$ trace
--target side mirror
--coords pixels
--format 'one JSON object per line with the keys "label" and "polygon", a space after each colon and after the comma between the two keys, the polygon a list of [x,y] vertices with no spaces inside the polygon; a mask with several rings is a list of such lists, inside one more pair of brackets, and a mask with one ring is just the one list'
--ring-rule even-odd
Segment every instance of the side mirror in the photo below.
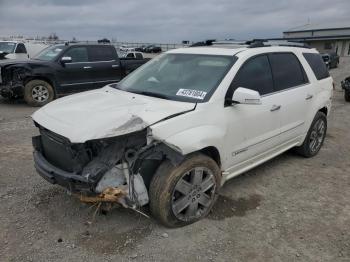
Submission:
{"label": "side mirror", "polygon": [[238,87],[233,94],[232,99],[232,103],[247,104],[253,105],[257,105],[261,104],[261,97],[259,93],[259,92],[249,89],[244,88],[242,87]]}
{"label": "side mirror", "polygon": [[63,56],[65,57],[62,57],[60,61],[61,61],[62,64],[71,63],[72,62],[72,58],[67,56]]}

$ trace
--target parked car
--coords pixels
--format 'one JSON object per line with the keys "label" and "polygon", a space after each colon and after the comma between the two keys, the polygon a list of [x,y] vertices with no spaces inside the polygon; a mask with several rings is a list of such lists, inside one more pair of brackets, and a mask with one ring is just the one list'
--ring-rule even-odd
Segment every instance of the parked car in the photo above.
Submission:
{"label": "parked car", "polygon": [[350,76],[348,77],[341,82],[342,89],[344,89],[344,97],[347,102],[350,102]]}
{"label": "parked car", "polygon": [[322,58],[326,65],[328,69],[335,68],[337,68],[339,64],[339,56],[334,52],[329,52],[331,53],[326,53],[322,54]]}
{"label": "parked car", "polygon": [[133,51],[131,52],[126,52],[122,53],[122,57],[121,55],[122,58],[135,59],[144,59],[143,53],[141,52],[137,52]]}
{"label": "parked car", "polygon": [[144,50],[144,52],[149,53],[158,53],[162,52],[162,51],[161,47],[153,45],[151,45],[147,46]]}
{"label": "parked car", "polygon": [[25,46],[24,43],[13,41],[0,41],[0,60],[7,59],[25,59],[29,58],[29,54],[28,54]]}
{"label": "parked car", "polygon": [[148,59],[133,59],[119,58],[114,46],[107,45],[67,44],[65,45],[54,45],[44,50],[31,60],[23,61],[9,61],[0,63],[0,94],[6,98],[24,98],[29,105],[36,106],[41,106],[62,95],[94,89],[102,87],[107,84],[120,81],[126,75],[134,70],[141,65],[148,61]]}
{"label": "parked car", "polygon": [[39,175],[51,183],[62,186],[79,195],[82,201],[111,201],[133,209],[149,204],[152,214],[165,225],[171,227],[185,226],[206,216],[212,208],[221,186],[228,180],[292,148],[305,157],[313,157],[319,152],[325,139],[327,128],[327,118],[331,105],[333,82],[319,53],[313,49],[294,47],[271,46],[265,47],[230,49],[220,48],[191,48],[175,49],[157,57],[116,84],[107,85],[102,89],[86,92],[57,100],[36,111],[32,117],[41,135],[33,137],[35,167]]}
{"label": "parked car", "polygon": [[111,43],[111,41],[109,39],[105,38],[97,40],[98,43],[107,44]]}
{"label": "parked car", "polygon": [[148,47],[146,45],[142,45],[139,47],[135,48],[135,51],[142,52],[144,52],[146,47]]}

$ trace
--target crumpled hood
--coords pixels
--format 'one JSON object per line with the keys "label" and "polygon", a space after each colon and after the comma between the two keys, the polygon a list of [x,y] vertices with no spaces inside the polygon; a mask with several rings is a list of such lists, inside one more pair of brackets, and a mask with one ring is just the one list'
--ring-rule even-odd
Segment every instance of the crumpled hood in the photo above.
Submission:
{"label": "crumpled hood", "polygon": [[159,121],[172,115],[194,109],[195,104],[168,100],[135,94],[115,89],[107,85],[106,87],[65,97],[52,102],[35,112],[32,116],[33,120],[45,128],[67,138],[73,143],[83,143],[89,140],[98,139],[117,136],[141,130]]}

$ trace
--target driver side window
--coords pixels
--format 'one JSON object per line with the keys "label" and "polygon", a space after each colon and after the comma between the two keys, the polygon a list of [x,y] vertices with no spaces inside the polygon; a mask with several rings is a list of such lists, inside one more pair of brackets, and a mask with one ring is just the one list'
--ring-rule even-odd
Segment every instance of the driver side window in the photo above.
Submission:
{"label": "driver side window", "polygon": [[226,98],[231,98],[235,90],[239,87],[241,87],[257,91],[261,95],[272,93],[274,91],[273,86],[273,79],[269,62],[267,55],[260,55],[250,59],[243,64],[236,75],[231,85]]}
{"label": "driver side window", "polygon": [[66,57],[70,57],[72,58],[72,62],[88,62],[88,55],[87,48],[85,47],[74,47],[70,49],[63,55]]}

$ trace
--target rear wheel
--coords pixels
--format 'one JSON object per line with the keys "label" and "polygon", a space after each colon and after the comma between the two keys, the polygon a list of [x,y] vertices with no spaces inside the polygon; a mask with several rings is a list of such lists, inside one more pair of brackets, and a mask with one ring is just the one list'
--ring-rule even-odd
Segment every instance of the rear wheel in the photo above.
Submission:
{"label": "rear wheel", "polygon": [[317,112],[317,113],[313,121],[305,139],[302,145],[301,146],[296,148],[296,151],[301,155],[305,157],[312,157],[316,155],[319,151],[323,144],[326,135],[327,127],[327,119],[325,114],[321,112]]}
{"label": "rear wheel", "polygon": [[48,83],[42,80],[33,80],[28,82],[25,86],[24,91],[24,99],[28,105],[35,106],[42,106],[48,103],[54,99],[54,91],[52,86]]}
{"label": "rear wheel", "polygon": [[217,197],[217,192],[220,185],[220,169],[214,160],[202,154],[197,154],[191,156],[177,166],[172,165],[170,161],[166,160],[161,164],[153,178],[150,187],[150,208],[153,216],[166,226],[171,227],[179,227],[193,223],[208,215]]}

